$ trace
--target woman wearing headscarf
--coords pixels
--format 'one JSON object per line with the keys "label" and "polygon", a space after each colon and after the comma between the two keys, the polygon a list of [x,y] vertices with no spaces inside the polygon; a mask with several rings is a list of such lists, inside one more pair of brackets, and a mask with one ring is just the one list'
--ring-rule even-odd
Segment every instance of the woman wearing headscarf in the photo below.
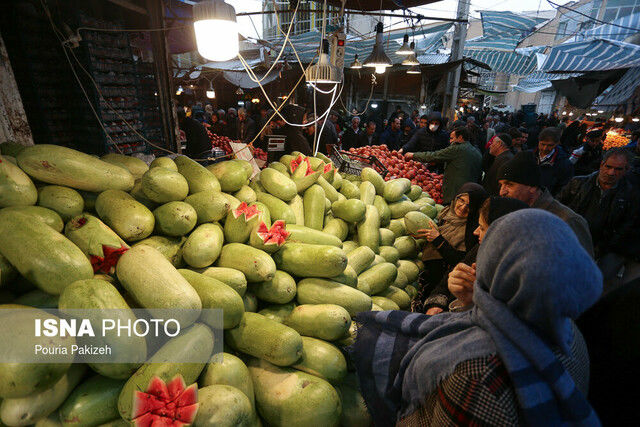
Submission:
{"label": "woman wearing headscarf", "polygon": [[438,216],[438,227],[418,230],[414,237],[421,239],[426,239],[428,243],[423,250],[421,258],[426,267],[420,277],[420,289],[412,304],[412,311],[423,312],[423,305],[436,286],[450,269],[462,260],[469,249],[473,248],[477,243],[477,238],[473,233],[478,225],[478,211],[487,194],[483,187],[475,183],[464,183],[449,206],[444,208]]}
{"label": "woman wearing headscarf", "polygon": [[357,315],[358,333],[350,355],[356,368],[363,397],[376,425],[529,425],[533,426],[570,425],[595,426],[601,423],[585,397],[588,380],[588,357],[584,343],[573,320],[595,303],[602,291],[602,275],[590,256],[582,247],[569,227],[553,214],[537,209],[523,209],[496,220],[489,228],[479,249],[473,296],[474,307],[468,311],[430,316],[399,311],[364,312]]}
{"label": "woman wearing headscarf", "polygon": [[428,314],[436,314],[448,310],[462,310],[470,305],[473,291],[473,284],[475,280],[475,265],[478,251],[488,227],[498,218],[521,209],[530,208],[527,204],[517,199],[494,196],[485,200],[480,207],[478,217],[478,225],[473,234],[478,238],[478,244],[468,251],[463,259],[445,276],[431,293],[423,305],[424,312]]}

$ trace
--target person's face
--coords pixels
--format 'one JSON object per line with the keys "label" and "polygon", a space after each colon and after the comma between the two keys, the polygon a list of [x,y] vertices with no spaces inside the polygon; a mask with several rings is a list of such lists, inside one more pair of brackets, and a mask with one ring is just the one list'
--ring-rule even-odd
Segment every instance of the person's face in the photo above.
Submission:
{"label": "person's face", "polygon": [[619,156],[615,155],[610,157],[605,161],[601,163],[598,179],[602,187],[607,188],[614,187],[618,182],[626,173],[629,167],[627,160],[624,156]]}
{"label": "person's face", "polygon": [[338,117],[335,115],[330,115],[329,117],[330,121],[334,122],[332,123],[337,123]]}
{"label": "person's face", "polygon": [[469,196],[466,192],[456,197],[454,208],[454,212],[458,217],[462,218],[466,218],[469,213]]}
{"label": "person's face", "polygon": [[478,227],[474,230],[473,234],[477,236],[478,238],[479,243],[481,244],[484,237],[487,231],[489,226],[483,216],[480,216],[479,219],[478,223],[479,223]]}
{"label": "person's face", "polygon": [[434,132],[438,130],[440,125],[440,122],[436,120],[429,122],[429,129]]}
{"label": "person's face", "polygon": [[374,134],[375,133],[376,127],[375,123],[370,123],[367,127],[367,134],[370,135]]}
{"label": "person's face", "polygon": [[500,197],[509,197],[517,199],[525,203],[530,204],[531,201],[536,189],[535,187],[531,187],[523,184],[517,183],[507,180],[499,180],[500,186]]}
{"label": "person's face", "polygon": [[426,128],[429,124],[427,119],[420,119],[419,123],[419,127],[422,128]]}
{"label": "person's face", "polygon": [[352,121],[352,127],[353,129],[357,129],[358,128],[360,124],[360,120],[356,119],[355,119],[353,120]]}
{"label": "person's face", "polygon": [[240,121],[244,121],[246,118],[246,113],[239,113],[238,117]]}
{"label": "person's face", "polygon": [[495,138],[491,144],[489,148],[489,151],[492,156],[497,156],[500,151],[501,150],[502,150],[504,146],[503,142],[499,138]]}
{"label": "person's face", "polygon": [[216,114],[212,114],[211,119],[212,122],[214,123],[218,122],[218,116]]}
{"label": "person's face", "polygon": [[401,119],[397,118],[392,122],[392,130],[395,131],[399,130],[400,128],[400,120]]}
{"label": "person's face", "polygon": [[450,142],[451,144],[458,143],[462,143],[463,141],[463,140],[462,136],[458,136],[455,132],[451,132],[450,137]]}
{"label": "person's face", "polygon": [[557,143],[553,141],[544,141],[540,140],[538,146],[540,157],[544,157],[550,154],[557,145]]}
{"label": "person's face", "polygon": [[385,128],[388,124],[388,120],[386,119],[384,120],[383,121],[383,125]]}

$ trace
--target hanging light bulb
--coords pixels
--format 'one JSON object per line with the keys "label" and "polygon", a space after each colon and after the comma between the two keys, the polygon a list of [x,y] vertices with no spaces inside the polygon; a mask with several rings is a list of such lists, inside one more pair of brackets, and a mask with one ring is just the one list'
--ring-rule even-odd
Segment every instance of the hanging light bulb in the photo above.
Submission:
{"label": "hanging light bulb", "polygon": [[235,9],[230,5],[221,0],[207,0],[194,4],[193,11],[194,27],[198,52],[205,58],[212,61],[226,61],[232,59],[238,55],[239,50],[238,27]]}
{"label": "hanging light bulb", "polygon": [[361,69],[363,66],[361,62],[359,61],[358,56],[356,53],[354,60],[351,65],[350,68],[353,69]]}
{"label": "hanging light bulb", "polygon": [[408,42],[409,38],[408,34],[404,34],[403,44],[397,52],[396,50],[396,54],[401,55],[410,55],[413,53],[413,49],[410,47]]}
{"label": "hanging light bulb", "polygon": [[407,66],[413,66],[420,65],[420,64],[416,57],[415,52],[415,44],[413,41],[411,44],[412,53],[404,60],[403,59],[402,65]]}
{"label": "hanging light bulb", "polygon": [[239,96],[242,96],[244,93],[243,89],[240,87],[236,90],[235,94]]}
{"label": "hanging light bulb", "polygon": [[372,103],[371,106],[373,109],[377,109],[378,108],[378,104],[376,103]]}
{"label": "hanging light bulb", "polygon": [[605,112],[602,110],[598,110],[597,112],[598,114],[602,114]]}
{"label": "hanging light bulb", "polygon": [[631,119],[633,120],[631,121],[635,122],[639,122],[640,120],[640,118],[635,117]]}
{"label": "hanging light bulb", "polygon": [[375,44],[373,50],[371,54],[364,63],[364,67],[370,67],[375,68],[376,73],[380,74],[384,73],[383,68],[391,67],[392,63],[391,61],[384,51],[383,42],[383,25],[380,21],[376,26],[376,39]]}
{"label": "hanging light bulb", "polygon": [[215,91],[213,87],[212,83],[211,81],[209,89],[206,92],[206,94],[207,98],[212,99],[216,97]]}
{"label": "hanging light bulb", "polygon": [[176,93],[177,96],[181,95],[184,91],[183,87],[180,85],[177,90]]}
{"label": "hanging light bulb", "polygon": [[619,123],[623,122],[624,118],[622,117],[617,117],[613,120],[617,123]]}
{"label": "hanging light bulb", "polygon": [[316,83],[323,83],[338,84],[342,79],[341,72],[337,67],[331,64],[329,57],[329,47],[327,39],[323,39],[320,46],[321,54],[317,64],[313,65],[306,70],[305,74],[307,82]]}
{"label": "hanging light bulb", "polygon": [[407,74],[421,74],[421,73],[420,69],[416,66],[412,66],[407,70]]}

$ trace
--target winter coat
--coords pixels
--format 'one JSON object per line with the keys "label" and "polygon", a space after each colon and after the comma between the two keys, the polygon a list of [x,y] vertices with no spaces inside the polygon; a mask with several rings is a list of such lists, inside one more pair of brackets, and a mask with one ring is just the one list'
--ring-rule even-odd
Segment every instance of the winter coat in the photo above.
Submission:
{"label": "winter coat", "polygon": [[600,256],[610,252],[629,257],[637,257],[640,249],[640,242],[637,229],[637,218],[639,214],[640,200],[639,194],[627,178],[622,178],[615,188],[602,192],[598,184],[599,171],[588,175],[573,178],[557,198],[587,220],[596,250],[596,255]]}
{"label": "winter coat", "polygon": [[433,121],[437,121],[440,123],[438,128],[435,132],[431,132],[428,126],[425,128],[419,128],[402,148],[404,152],[428,152],[435,151],[446,148],[449,143],[449,133],[444,128],[443,122],[440,113],[433,113],[429,118],[429,124]]}
{"label": "winter coat", "polygon": [[446,148],[433,152],[419,152],[414,154],[414,159],[423,162],[445,162],[443,182],[443,202],[446,204],[451,202],[462,185],[467,182],[472,182],[479,183],[482,171],[482,157],[479,151],[468,142],[464,142],[459,144],[451,144]]}
{"label": "winter coat", "polygon": [[379,142],[379,134],[374,132],[371,136],[371,141],[369,141],[369,136],[366,131],[361,131],[358,136],[357,147],[372,146],[381,144]]}
{"label": "winter coat", "polygon": [[389,150],[397,150],[401,148],[400,140],[401,140],[402,130],[392,131],[390,125],[380,136],[379,140],[381,144],[386,144]]}
{"label": "winter coat", "polygon": [[533,150],[540,167],[541,181],[541,186],[546,188],[554,195],[558,194],[574,175],[573,170],[573,166],[569,160],[569,156],[563,148],[557,145],[550,158],[540,161],[538,149]]}
{"label": "winter coat", "polygon": [[548,211],[562,219],[574,232],[578,240],[584,248],[589,254],[593,255],[594,251],[592,238],[587,221],[581,216],[568,207],[557,200],[552,196],[548,189],[544,189],[544,191],[531,207]]}
{"label": "winter coat", "polygon": [[248,117],[243,121],[238,121],[237,133],[237,137],[236,139],[241,141],[244,143],[248,143],[252,141],[255,137],[257,133],[256,124],[254,120]]}
{"label": "winter coat", "polygon": [[588,175],[598,170],[602,159],[603,150],[601,145],[593,147],[586,143],[584,145],[573,151],[570,158],[570,162],[574,165],[574,171],[576,176]]}
{"label": "winter coat", "polygon": [[359,127],[356,131],[352,127],[348,127],[344,132],[342,138],[342,149],[347,150],[351,148],[355,148],[359,147],[358,143],[360,134],[364,132]]}

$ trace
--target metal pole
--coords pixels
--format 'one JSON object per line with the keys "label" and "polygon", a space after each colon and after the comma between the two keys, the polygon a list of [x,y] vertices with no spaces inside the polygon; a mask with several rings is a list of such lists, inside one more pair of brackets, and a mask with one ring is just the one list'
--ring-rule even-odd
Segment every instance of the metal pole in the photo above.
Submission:
{"label": "metal pole", "polygon": [[[168,51],[166,41],[165,31],[153,31],[150,35],[151,38],[155,72],[158,88],[158,98],[166,147],[179,153],[181,148],[177,142],[177,119],[172,101],[172,88],[170,76],[172,75],[172,70],[169,64],[168,57]],[[165,28],[164,11],[164,4],[162,0],[146,0],[146,7],[149,13],[150,28]]]}
{"label": "metal pole", "polygon": [[[467,33],[467,28],[466,24],[461,22],[468,22],[470,2],[466,0],[459,0],[457,10],[457,18],[460,22],[455,25],[455,29],[452,44],[452,51],[450,61],[460,61],[463,57],[464,45]],[[447,79],[447,89],[445,93],[443,105],[443,114],[451,120],[453,120],[455,107],[456,107],[459,88],[460,77],[463,63],[459,63],[453,70],[449,72]]]}

